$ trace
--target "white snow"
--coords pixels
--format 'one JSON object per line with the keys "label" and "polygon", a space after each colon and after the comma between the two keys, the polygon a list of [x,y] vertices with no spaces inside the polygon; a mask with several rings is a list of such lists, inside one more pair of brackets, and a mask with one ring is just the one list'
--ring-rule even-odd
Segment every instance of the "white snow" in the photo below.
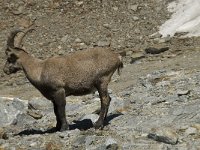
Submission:
{"label": "white snow", "polygon": [[187,32],[187,35],[185,35],[189,37],[194,36],[200,36],[200,0],[178,0],[171,2],[168,6],[168,10],[173,13],[171,17],[171,19],[167,20],[160,28],[159,33],[160,33],[165,37],[169,35],[172,36],[176,33],[181,32]]}

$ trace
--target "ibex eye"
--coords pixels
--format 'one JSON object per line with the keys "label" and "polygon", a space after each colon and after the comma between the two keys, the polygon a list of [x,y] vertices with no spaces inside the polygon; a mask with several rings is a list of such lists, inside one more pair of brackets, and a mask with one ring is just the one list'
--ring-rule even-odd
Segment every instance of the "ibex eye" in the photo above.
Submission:
{"label": "ibex eye", "polygon": [[10,58],[9,58],[6,60],[10,63],[15,62]]}

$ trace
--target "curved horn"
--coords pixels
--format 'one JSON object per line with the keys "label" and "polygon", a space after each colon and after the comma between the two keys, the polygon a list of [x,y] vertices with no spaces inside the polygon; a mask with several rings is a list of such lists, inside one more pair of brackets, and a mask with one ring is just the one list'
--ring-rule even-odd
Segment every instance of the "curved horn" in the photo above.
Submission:
{"label": "curved horn", "polygon": [[18,29],[13,31],[12,31],[8,37],[7,44],[8,47],[10,47],[14,48],[15,47],[14,42],[15,37],[19,32],[23,32],[23,31]]}
{"label": "curved horn", "polygon": [[29,28],[24,31],[21,31],[24,33],[18,38],[20,39],[17,39],[16,43],[16,47],[17,47],[21,48],[22,46],[22,41],[26,34],[30,31],[35,30],[33,28]]}

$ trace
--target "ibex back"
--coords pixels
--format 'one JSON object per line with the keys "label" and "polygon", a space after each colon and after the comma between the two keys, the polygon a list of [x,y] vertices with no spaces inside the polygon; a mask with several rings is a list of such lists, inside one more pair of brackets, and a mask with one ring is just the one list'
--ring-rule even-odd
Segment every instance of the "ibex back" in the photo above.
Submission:
{"label": "ibex back", "polygon": [[[108,92],[108,85],[114,72],[119,69],[123,67],[120,55],[111,51],[112,50],[101,48],[94,48],[73,53],[66,56],[59,56],[48,58],[45,60],[41,60],[34,57],[30,55],[23,49],[19,47],[14,47],[14,39],[18,32],[22,32],[19,29],[10,33],[7,42],[7,47],[6,51],[7,61],[4,67],[4,72],[7,74],[15,73],[19,70],[23,70],[25,74],[28,79],[45,97],[53,102],[55,115],[57,120],[56,129],[60,131],[67,130],[69,127],[66,119],[65,108],[66,102],[65,97],[72,95],[83,95],[88,94],[95,90],[97,90],[99,94],[101,102],[101,109],[98,120],[94,125],[95,129],[103,128],[105,119],[106,118],[110,102],[110,98]],[[18,41],[22,42],[22,38]],[[27,30],[24,34],[25,34],[29,31]]]}

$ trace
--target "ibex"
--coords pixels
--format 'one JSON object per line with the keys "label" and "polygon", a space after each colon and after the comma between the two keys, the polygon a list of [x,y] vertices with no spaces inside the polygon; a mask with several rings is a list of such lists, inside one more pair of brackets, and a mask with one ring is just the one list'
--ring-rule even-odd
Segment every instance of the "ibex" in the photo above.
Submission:
{"label": "ibex", "polygon": [[[20,30],[16,30],[11,32],[8,38],[7,43],[7,47],[5,51],[7,59],[3,70],[6,74],[10,74],[15,73],[20,70],[23,70],[27,78],[33,86],[39,90],[43,96],[52,101],[57,122],[56,126],[56,130],[61,131],[70,129],[66,119],[65,107],[66,103],[65,97],[72,95],[78,96],[88,94],[96,90],[98,91],[101,102],[101,108],[98,120],[94,124],[95,129],[103,129],[104,125],[111,99],[108,93],[108,85],[114,72],[117,70],[119,71],[123,66],[120,54],[116,53],[112,51],[108,48],[93,48],[76,52],[65,56],[57,56],[48,58],[44,60],[39,59],[32,56],[25,50],[19,46],[15,47],[14,40],[18,32],[24,32]],[[24,34],[25,34],[29,31],[27,30]],[[21,42],[23,37],[19,41]]]}

